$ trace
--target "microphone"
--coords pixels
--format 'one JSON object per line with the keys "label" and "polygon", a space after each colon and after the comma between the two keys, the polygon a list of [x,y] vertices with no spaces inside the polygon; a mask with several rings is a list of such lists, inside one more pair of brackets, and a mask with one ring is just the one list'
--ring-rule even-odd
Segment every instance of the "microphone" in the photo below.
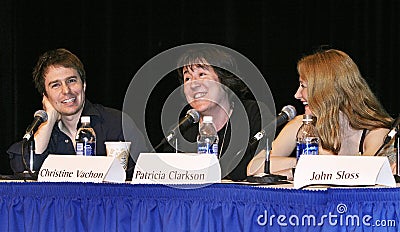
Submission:
{"label": "microphone", "polygon": [[251,138],[249,142],[250,146],[254,145],[257,141],[261,140],[266,134],[269,131],[274,127],[278,127],[293,119],[296,115],[297,113],[295,107],[291,105],[286,105],[288,106],[283,107],[281,111],[276,118],[259,132]]}
{"label": "microphone", "polygon": [[169,141],[175,137],[176,133],[176,132],[179,128],[184,129],[190,125],[190,124],[198,122],[200,117],[198,112],[194,109],[189,109],[191,110],[188,110],[184,118],[181,119],[179,123],[176,127],[172,129],[166,137],[166,141]]}
{"label": "microphone", "polygon": [[[265,159],[264,165],[264,172],[253,176],[247,176],[247,181],[249,182],[269,184],[284,183],[287,178],[286,176],[271,174],[270,171],[270,143],[267,137],[267,143]],[[283,108],[276,118],[263,129],[259,132],[250,140],[249,144],[254,145],[258,141],[264,137],[268,131],[270,131],[274,126],[278,127],[291,120],[295,117],[297,113],[295,107],[288,105]]]}
{"label": "microphone", "polygon": [[33,122],[29,125],[23,138],[24,141],[28,141],[36,131],[38,128],[42,123],[47,121],[48,117],[47,112],[43,110],[39,110],[34,113],[34,118]]}
{"label": "microphone", "polygon": [[379,149],[378,149],[374,155],[375,156],[377,156],[379,152],[383,149],[383,147],[391,141],[397,133],[398,131],[398,127],[400,123],[400,113],[399,115],[395,120],[392,125],[390,130],[386,136],[383,143]]}
{"label": "microphone", "polygon": [[188,110],[184,118],[182,118],[176,126],[170,131],[166,137],[164,137],[162,141],[154,148],[152,149],[155,151],[162,145],[166,142],[168,142],[174,138],[176,136],[177,130],[182,129],[182,130],[185,129],[191,124],[199,122],[200,116],[198,112],[194,109],[189,109],[191,110]]}

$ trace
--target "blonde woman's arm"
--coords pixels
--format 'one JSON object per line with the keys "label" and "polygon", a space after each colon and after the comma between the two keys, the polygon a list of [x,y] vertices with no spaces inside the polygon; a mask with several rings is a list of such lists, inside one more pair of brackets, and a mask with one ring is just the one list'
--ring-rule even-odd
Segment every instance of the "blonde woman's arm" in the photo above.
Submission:
{"label": "blonde woman's arm", "polygon": [[[281,131],[275,140],[273,141],[272,146],[271,156],[289,156],[294,149],[296,145],[296,134],[302,123],[302,114],[289,121]],[[247,167],[247,172],[248,176],[253,175],[264,172],[264,167],[266,151],[263,150],[256,154],[253,158],[249,163]]]}
{"label": "blonde woman's arm", "polygon": [[383,143],[386,136],[389,131],[389,129],[383,128],[379,128],[371,131],[366,135],[363,146],[363,155],[366,155],[373,156]]}
{"label": "blonde woman's arm", "polygon": [[288,122],[280,132],[276,138],[272,143],[271,157],[272,156],[289,156],[295,148],[296,146],[296,135],[298,130],[302,124],[302,119],[303,117],[304,116],[300,115],[295,117],[295,118]]}

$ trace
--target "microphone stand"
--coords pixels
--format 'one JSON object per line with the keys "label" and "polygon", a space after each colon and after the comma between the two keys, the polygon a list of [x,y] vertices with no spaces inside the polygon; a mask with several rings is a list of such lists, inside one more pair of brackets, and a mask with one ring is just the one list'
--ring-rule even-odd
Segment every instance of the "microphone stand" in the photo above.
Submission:
{"label": "microphone stand", "polygon": [[174,142],[175,148],[175,153],[178,153],[178,140],[176,137]]}
{"label": "microphone stand", "polygon": [[167,142],[169,141],[164,137],[160,143],[155,147],[152,149],[152,152],[157,152],[157,150]]}
{"label": "microphone stand", "polygon": [[34,173],[35,171],[33,169],[34,158],[35,152],[35,142],[33,138],[30,142],[29,147],[29,152],[30,156],[29,161],[29,166],[30,170]]}
{"label": "microphone stand", "polygon": [[178,140],[175,136],[175,134],[171,134],[168,136],[163,138],[161,142],[155,147],[152,150],[152,152],[157,152],[158,149],[165,144],[169,142],[174,138],[175,140],[171,143],[173,143],[173,148],[174,148],[176,153],[177,153],[178,147]]}
{"label": "microphone stand", "polygon": [[264,173],[257,174],[252,176],[248,176],[247,179],[248,182],[258,183],[269,184],[278,184],[282,182],[283,181],[287,180],[287,177],[282,175],[271,174],[270,171],[270,154],[271,148],[270,143],[268,138],[267,137],[266,153],[264,169]]}
{"label": "microphone stand", "polygon": [[[33,136],[28,140],[24,140],[22,143],[22,149],[21,156],[23,164],[26,170],[21,173],[15,173],[15,177],[16,176],[25,180],[37,180],[37,174],[33,169],[33,158],[35,154],[35,143],[33,137]],[[29,163],[29,168],[28,166],[25,157],[25,146],[28,142],[29,144],[29,158],[30,156]]]}

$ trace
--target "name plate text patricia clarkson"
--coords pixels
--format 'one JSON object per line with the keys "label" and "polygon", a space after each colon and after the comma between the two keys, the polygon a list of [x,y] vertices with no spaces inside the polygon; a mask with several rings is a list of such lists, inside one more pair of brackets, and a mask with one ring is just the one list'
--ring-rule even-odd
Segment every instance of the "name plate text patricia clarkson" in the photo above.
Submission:
{"label": "name plate text patricia clarkson", "polygon": [[301,188],[316,185],[349,186],[367,186],[382,185],[391,187],[395,187],[396,185],[387,157],[379,156],[348,156],[326,155],[301,155],[297,164],[294,176],[294,188]]}
{"label": "name plate text patricia clarkson", "polygon": [[45,160],[41,168],[38,173],[38,182],[91,182],[98,183],[107,182],[124,183],[126,178],[125,172],[122,166],[115,157],[99,156],[90,156],[68,155],[49,155]]}
{"label": "name plate text patricia clarkson", "polygon": [[137,161],[132,179],[132,184],[196,184],[221,183],[221,172],[219,162],[215,155],[188,153],[141,153]]}

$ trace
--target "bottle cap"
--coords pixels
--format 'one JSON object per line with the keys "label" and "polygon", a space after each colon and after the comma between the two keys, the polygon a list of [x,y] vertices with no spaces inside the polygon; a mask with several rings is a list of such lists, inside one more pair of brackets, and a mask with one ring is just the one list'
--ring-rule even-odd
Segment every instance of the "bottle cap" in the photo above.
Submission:
{"label": "bottle cap", "polygon": [[81,119],[81,123],[90,123],[90,116],[82,116]]}
{"label": "bottle cap", "polygon": [[303,120],[301,121],[305,121],[308,122],[313,121],[313,116],[311,115],[304,114],[303,116]]}
{"label": "bottle cap", "polygon": [[203,122],[207,122],[212,123],[213,121],[213,117],[211,116],[203,116]]}

